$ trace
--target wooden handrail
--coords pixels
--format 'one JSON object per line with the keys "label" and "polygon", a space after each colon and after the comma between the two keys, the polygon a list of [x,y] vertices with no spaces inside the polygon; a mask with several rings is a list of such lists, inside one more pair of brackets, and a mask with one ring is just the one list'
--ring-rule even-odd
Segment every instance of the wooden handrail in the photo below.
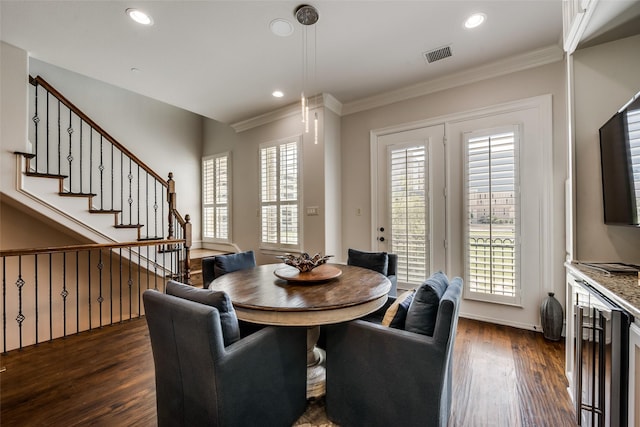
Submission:
{"label": "wooden handrail", "polygon": [[18,256],[38,254],[49,253],[55,253],[99,249],[109,249],[129,247],[157,246],[162,245],[167,245],[185,243],[187,239],[167,239],[163,240],[141,241],[123,242],[117,243],[93,244],[71,245],[65,246],[38,248],[20,249],[0,250],[0,257],[13,256]]}
{"label": "wooden handrail", "polygon": [[49,92],[62,102],[67,107],[115,146],[139,165],[148,173],[162,183],[163,187],[167,187],[166,181],[149,167],[102,128],[59,92],[45,80],[40,76],[33,77],[29,75],[29,82],[35,86],[39,85],[44,87]]}

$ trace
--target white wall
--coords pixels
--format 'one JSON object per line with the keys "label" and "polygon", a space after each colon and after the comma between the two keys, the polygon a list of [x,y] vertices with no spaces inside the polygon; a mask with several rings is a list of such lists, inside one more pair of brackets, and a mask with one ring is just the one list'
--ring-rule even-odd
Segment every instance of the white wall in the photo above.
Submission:
{"label": "white wall", "polygon": [[[439,92],[379,108],[350,115],[342,118],[342,163],[343,247],[369,249],[371,244],[370,149],[370,130],[377,129],[450,115],[550,93],[553,100],[553,239],[552,247],[547,249],[555,253],[552,274],[554,284],[541,284],[542,288],[554,290],[560,301],[564,301],[564,182],[566,178],[565,98],[564,67],[562,61],[551,64]],[[461,315],[507,324],[532,328],[540,323],[537,312],[531,309],[524,315],[523,309],[464,300]],[[458,267],[446,272],[450,275],[463,275],[463,271]],[[461,219],[457,218],[451,226],[461,228]],[[358,208],[362,211],[362,216],[355,216]],[[449,187],[448,192],[463,190]],[[456,218],[456,212],[450,212],[450,218]],[[461,264],[449,261],[452,266]],[[463,173],[460,171],[451,171],[448,173]],[[445,266],[433,268],[445,270]],[[529,303],[536,305],[542,300]]]}
{"label": "white wall", "polygon": [[[2,79],[3,89],[6,83],[14,93],[6,98],[11,104],[2,114],[3,120],[2,133],[7,132],[11,148],[26,151],[26,130],[30,119],[21,104],[13,105],[16,100],[26,102],[28,75],[40,75],[80,109],[161,176],[168,177],[169,172],[173,172],[178,196],[178,209],[183,215],[190,214],[193,225],[193,239],[196,243],[201,239],[200,176],[200,155],[202,151],[202,117],[186,111],[49,64],[32,58],[28,60],[28,71],[22,66],[27,53],[3,44],[3,70]],[[15,159],[7,154],[3,142],[3,182],[5,174],[15,176]],[[2,101],[4,106],[6,96],[3,91]],[[9,168],[7,157],[12,163]],[[4,59],[10,54],[9,61]],[[9,71],[6,75],[5,68]]]}
{"label": "white wall", "polygon": [[621,262],[640,264],[640,228],[604,225],[600,166],[599,129],[615,112],[640,90],[640,35],[576,51],[573,56],[574,84],[575,139],[576,247],[575,259],[582,261]]}

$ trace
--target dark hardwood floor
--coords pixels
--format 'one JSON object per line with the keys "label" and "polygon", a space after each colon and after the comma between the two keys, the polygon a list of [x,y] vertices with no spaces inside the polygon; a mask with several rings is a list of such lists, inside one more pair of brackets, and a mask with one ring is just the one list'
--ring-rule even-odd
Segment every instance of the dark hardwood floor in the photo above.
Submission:
{"label": "dark hardwood floor", "polygon": [[[0,375],[0,426],[156,426],[154,368],[145,319],[139,319],[13,352],[1,357],[0,366],[7,369]],[[564,344],[545,341],[541,334],[464,319],[460,319],[454,351],[454,374],[453,403],[450,426],[574,426],[572,406],[567,392],[564,374]],[[323,400],[312,403],[295,426],[333,426],[325,417]]]}

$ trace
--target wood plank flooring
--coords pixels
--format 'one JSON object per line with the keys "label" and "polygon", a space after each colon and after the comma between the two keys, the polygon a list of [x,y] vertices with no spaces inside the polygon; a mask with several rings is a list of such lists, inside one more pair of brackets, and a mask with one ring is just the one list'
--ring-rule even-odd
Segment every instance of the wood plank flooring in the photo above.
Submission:
{"label": "wood plank flooring", "polygon": [[[0,358],[0,367],[7,368],[0,376],[0,426],[156,426],[154,368],[145,319],[137,319],[124,323],[12,352]],[[541,334],[464,319],[460,319],[454,351],[454,379],[452,413],[449,426],[575,426],[571,402],[566,391],[566,380],[564,376],[564,344],[545,341]],[[312,403],[296,425],[300,427],[333,426],[325,417],[323,399]]]}

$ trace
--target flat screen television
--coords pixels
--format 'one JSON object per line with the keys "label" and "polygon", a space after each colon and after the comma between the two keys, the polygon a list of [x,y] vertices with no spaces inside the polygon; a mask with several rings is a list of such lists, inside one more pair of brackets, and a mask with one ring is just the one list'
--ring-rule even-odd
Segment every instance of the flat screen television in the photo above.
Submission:
{"label": "flat screen television", "polygon": [[640,227],[640,91],[632,100],[623,107],[599,129],[600,142],[604,215],[604,223],[610,225],[623,225]]}

